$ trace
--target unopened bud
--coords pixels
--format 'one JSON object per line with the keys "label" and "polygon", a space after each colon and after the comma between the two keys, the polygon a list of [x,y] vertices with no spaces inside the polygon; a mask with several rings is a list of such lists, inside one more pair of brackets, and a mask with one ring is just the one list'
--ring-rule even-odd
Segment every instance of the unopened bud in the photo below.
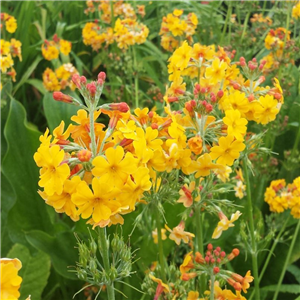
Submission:
{"label": "unopened bud", "polygon": [[53,98],[54,100],[63,102],[67,103],[71,103],[73,102],[73,98],[70,96],[62,93],[62,92],[56,91],[58,92],[53,92]]}
{"label": "unopened bud", "polygon": [[217,96],[218,98],[222,98],[224,94],[224,91],[223,90],[219,90],[217,93]]}
{"label": "unopened bud", "polygon": [[253,102],[251,101],[255,100],[255,98],[253,94],[250,94],[248,97],[249,102]]}
{"label": "unopened bud", "polygon": [[123,102],[119,102],[121,103],[110,103],[109,106],[110,110],[117,111],[119,111],[125,113],[130,109],[127,103]]}
{"label": "unopened bud", "polygon": [[87,150],[88,149],[84,149],[79,151],[78,150],[77,155],[78,159],[83,162],[88,162],[92,156],[92,155],[91,151]]}
{"label": "unopened bud", "polygon": [[100,72],[98,75],[98,81],[100,79],[104,82],[106,78],[106,73],[104,72]]}
{"label": "unopened bud", "polygon": [[96,93],[97,88],[95,84],[95,82],[90,82],[92,83],[87,84],[87,88],[92,98],[93,97],[94,97]]}
{"label": "unopened bud", "polygon": [[73,82],[77,87],[78,88],[80,89],[81,87],[81,83],[79,74],[75,74],[72,76],[72,80]]}
{"label": "unopened bud", "polygon": [[170,103],[178,101],[180,99],[178,97],[172,96],[173,97],[168,97],[168,102]]}
{"label": "unopened bud", "polygon": [[84,85],[86,84],[87,80],[85,76],[81,76],[80,78],[80,82]]}
{"label": "unopened bud", "polygon": [[213,270],[214,274],[216,274],[220,272],[220,268],[218,267],[214,267]]}

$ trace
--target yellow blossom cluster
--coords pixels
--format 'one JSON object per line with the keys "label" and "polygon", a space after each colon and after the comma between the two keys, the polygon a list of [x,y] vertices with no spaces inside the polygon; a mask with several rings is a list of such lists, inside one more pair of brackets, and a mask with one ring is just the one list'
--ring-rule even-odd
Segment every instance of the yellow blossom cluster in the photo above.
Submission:
{"label": "yellow blossom cluster", "polygon": [[105,42],[105,47],[107,47],[111,44],[115,42],[120,49],[126,49],[130,46],[137,44],[141,44],[145,42],[147,37],[149,33],[149,29],[144,24],[140,23],[135,20],[127,18],[129,19],[117,19],[114,28],[108,27],[102,27],[96,22],[90,22],[85,25],[82,32],[84,45],[91,45],[94,51],[99,50]]}
{"label": "yellow blossom cluster", "polygon": [[128,19],[126,18],[132,19],[136,19],[138,14],[139,15],[144,18],[145,14],[145,6],[143,5],[136,5],[137,9],[137,14],[131,4],[127,3],[126,2],[125,4],[123,0],[117,0],[119,1],[113,0],[114,1],[106,0],[90,0],[86,1],[87,8],[85,11],[86,14],[90,13],[94,13],[96,10],[94,4],[98,4],[97,10],[102,13],[100,17],[103,22],[108,24],[111,23],[111,11],[113,10],[114,17],[118,17]]}
{"label": "yellow blossom cluster", "polygon": [[299,19],[300,17],[300,1],[297,1],[296,5],[293,6],[292,13],[292,17],[296,19]]}
{"label": "yellow blossom cluster", "polygon": [[278,68],[281,63],[286,63],[288,62],[294,64],[293,60],[290,53],[283,48],[287,45],[290,40],[290,31],[286,31],[286,28],[279,27],[279,28],[270,30],[265,39],[265,48],[271,52],[261,59],[266,62],[263,68],[264,73],[268,73]]}
{"label": "yellow blossom cluster", "polygon": [[271,182],[270,186],[267,188],[264,196],[265,200],[269,205],[272,212],[281,213],[287,209],[291,209],[291,214],[295,219],[300,219],[300,177],[297,177],[292,183],[287,185],[284,179],[275,180]]}
{"label": "yellow blossom cluster", "polygon": [[271,26],[273,22],[271,18],[267,16],[265,17],[264,18],[263,14],[259,14],[255,13],[250,19],[251,23],[255,23],[257,24],[261,23],[265,23],[269,26]]}
{"label": "yellow blossom cluster", "polygon": [[43,80],[44,87],[49,91],[57,91],[62,90],[70,86],[71,90],[74,90],[76,86],[75,85],[72,81],[71,79],[74,74],[78,74],[78,72],[74,66],[70,63],[67,63],[62,65],[54,71],[52,69],[48,68],[44,71],[42,76]]}
{"label": "yellow blossom cluster", "polygon": [[[136,15],[134,8],[129,3],[125,3],[122,1],[115,1],[111,2],[107,0],[101,0],[99,1],[87,1],[88,8],[85,12],[94,12],[95,10],[94,3],[100,3],[98,6],[98,11],[101,12],[101,20],[104,24],[99,24],[99,21],[91,22],[86,23],[82,31],[83,41],[85,45],[90,45],[94,51],[98,51],[102,46],[106,47],[115,42],[120,49],[126,49],[131,45],[144,43],[149,33],[149,28],[137,20],[137,14],[140,15],[145,16],[144,5],[137,5],[137,13]],[[111,10],[112,12],[111,4],[113,8],[114,19],[117,18],[113,25],[112,23]],[[111,23],[111,26],[106,25]]]}
{"label": "yellow blossom cluster", "polygon": [[50,60],[56,59],[59,57],[59,53],[61,53],[65,55],[68,55],[71,51],[72,45],[69,41],[61,39],[55,34],[52,41],[45,40],[41,47],[43,57],[47,60],[52,61]]}
{"label": "yellow blossom cluster", "polygon": [[2,22],[5,23],[5,29],[10,33],[14,33],[16,31],[17,27],[17,23],[16,19],[12,16],[6,13],[1,13],[1,28],[3,28],[3,26]]}
{"label": "yellow blossom cluster", "polygon": [[[11,77],[13,81],[16,81],[16,72],[14,68],[13,67],[14,63],[13,58],[17,56],[18,56],[19,60],[22,61],[21,48],[21,42],[13,38],[8,41],[1,39],[0,44],[1,49],[0,56],[0,61],[1,73],[7,75]],[[1,21],[4,21],[6,30],[10,33],[14,33],[17,28],[17,23],[15,18],[5,13],[1,13]],[[1,27],[2,29],[2,25],[1,23]]]}
{"label": "yellow blossom cluster", "polygon": [[176,8],[173,12],[164,17],[162,22],[161,27],[159,34],[161,35],[161,46],[166,50],[171,52],[179,46],[181,45],[181,41],[187,39],[191,44],[193,40],[192,37],[195,33],[198,23],[197,17],[194,13],[190,13],[187,15],[182,14],[185,11]]}

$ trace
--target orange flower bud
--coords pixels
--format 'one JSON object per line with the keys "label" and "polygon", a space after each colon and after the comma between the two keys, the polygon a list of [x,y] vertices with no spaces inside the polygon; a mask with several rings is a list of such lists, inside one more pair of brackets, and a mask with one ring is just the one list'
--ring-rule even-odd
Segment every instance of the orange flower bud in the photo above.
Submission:
{"label": "orange flower bud", "polygon": [[78,159],[83,162],[88,162],[92,156],[92,153],[88,150],[84,149],[79,151],[78,150],[77,155]]}
{"label": "orange flower bud", "polygon": [[73,102],[73,98],[71,96],[61,93],[63,92],[55,91],[57,92],[53,92],[53,96],[54,100],[63,102],[67,103],[71,103]]}

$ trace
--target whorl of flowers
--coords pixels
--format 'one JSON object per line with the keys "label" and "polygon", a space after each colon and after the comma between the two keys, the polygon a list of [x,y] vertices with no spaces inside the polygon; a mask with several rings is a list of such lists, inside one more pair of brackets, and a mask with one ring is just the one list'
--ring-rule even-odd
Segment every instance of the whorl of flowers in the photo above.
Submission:
{"label": "whorl of flowers", "polygon": [[41,47],[43,57],[47,60],[51,60],[56,59],[59,57],[59,53],[61,53],[65,55],[68,55],[71,51],[72,45],[69,41],[61,39],[55,34],[52,41],[45,40]]}
{"label": "whorl of flowers", "polygon": [[198,23],[198,19],[194,13],[190,13],[187,15],[183,15],[184,10],[175,9],[173,12],[164,17],[162,22],[161,27],[159,34],[161,35],[161,45],[164,49],[168,51],[172,51],[181,45],[181,41],[185,39],[192,43],[193,40],[192,37],[195,33]]}
{"label": "whorl of flowers", "polygon": [[[14,68],[14,62],[13,58],[17,56],[21,62],[22,61],[21,48],[22,45],[21,42],[11,37],[10,41],[5,40],[1,38],[0,45],[1,49],[0,56],[0,61],[1,73],[7,75],[11,77],[13,81],[16,81],[16,72]],[[16,19],[12,16],[6,13],[1,13],[1,30],[4,30],[4,27],[2,23],[4,23],[6,31],[10,33],[14,33],[17,28],[17,23]]]}
{"label": "whorl of flowers", "polygon": [[43,80],[43,84],[45,88],[49,91],[57,91],[62,90],[68,87],[70,87],[71,90],[75,90],[76,86],[72,81],[72,77],[74,74],[78,74],[78,72],[74,66],[70,63],[66,63],[68,64],[64,64],[59,67],[54,71],[52,69],[48,68],[44,71],[42,76]]}
{"label": "whorl of flowers", "polygon": [[266,189],[264,197],[266,202],[270,205],[270,211],[280,213],[287,209],[291,209],[291,214],[294,218],[299,219],[300,217],[300,177],[297,177],[292,183],[287,185],[284,179],[275,180],[271,182],[270,186]]}
{"label": "whorl of flowers", "polygon": [[90,22],[86,24],[82,31],[83,39],[84,44],[91,45],[94,51],[96,51],[103,47],[104,43],[106,48],[107,46],[115,42],[120,49],[126,49],[130,46],[137,44],[141,44],[145,42],[147,37],[149,33],[149,29],[143,24],[131,19],[117,19],[114,28],[108,27],[101,27],[96,20],[94,23]]}
{"label": "whorl of flowers", "polygon": [[[143,18],[145,15],[145,6],[143,5],[137,5],[137,12],[135,12],[135,11],[131,4],[127,3],[126,2],[125,4],[123,0],[115,1],[111,2],[110,0],[87,0],[86,3],[88,8],[85,11],[86,14],[90,13],[94,13],[97,9],[101,13],[101,17],[100,17],[103,22],[107,24],[111,23],[111,12],[113,8],[113,11],[114,17],[136,19],[138,14]],[[96,9],[94,4],[99,5]],[[111,9],[111,5],[112,3],[112,7]]]}

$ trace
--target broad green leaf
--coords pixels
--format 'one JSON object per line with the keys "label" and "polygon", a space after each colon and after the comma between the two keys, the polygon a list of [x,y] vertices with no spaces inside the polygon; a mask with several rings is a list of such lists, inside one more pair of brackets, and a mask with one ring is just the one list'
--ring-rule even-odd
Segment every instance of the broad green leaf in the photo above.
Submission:
{"label": "broad green leaf", "polygon": [[36,300],[41,299],[43,290],[47,284],[47,280],[50,274],[50,257],[46,254],[40,251],[32,257],[28,248],[24,246],[19,244],[15,244],[8,254],[8,258],[18,258],[22,263],[22,267],[18,273],[22,277],[22,281],[20,289],[20,300],[25,300],[30,294],[32,299]]}
{"label": "broad green leaf", "polygon": [[[65,129],[71,123],[70,119],[72,115],[76,115],[78,108],[77,106],[71,104],[55,101],[52,96],[52,93],[47,92],[44,96],[43,101],[43,103],[45,114],[50,131],[51,131],[55,128],[60,124],[62,120],[65,122]],[[72,95],[73,96],[78,98],[74,92]],[[70,94],[72,93],[67,93]]]}
{"label": "broad green leaf", "polygon": [[26,82],[27,83],[33,86],[44,95],[47,91],[44,86],[42,81],[38,79],[30,79],[26,80]]}
{"label": "broad green leaf", "polygon": [[51,236],[44,232],[39,230],[34,230],[26,233],[26,237],[29,243],[36,248],[48,254],[51,258],[51,260],[56,271],[61,275],[66,278],[73,279],[77,279],[73,272],[71,272],[75,270],[76,261],[78,260],[77,250],[75,248],[76,244],[76,240],[74,236],[71,232],[66,232],[58,233],[55,237]]}
{"label": "broad green leaf", "polygon": [[17,198],[17,200],[15,204],[8,214],[8,222],[9,234],[12,240],[17,243],[27,244],[24,232],[35,229],[40,229],[51,233],[52,227],[44,202],[37,193],[39,176],[38,168],[33,160],[33,156],[39,145],[39,132],[30,128],[27,123],[25,110],[21,103],[11,98],[10,109],[4,129],[4,134],[7,144],[7,151],[2,163],[2,171],[12,187]]}

